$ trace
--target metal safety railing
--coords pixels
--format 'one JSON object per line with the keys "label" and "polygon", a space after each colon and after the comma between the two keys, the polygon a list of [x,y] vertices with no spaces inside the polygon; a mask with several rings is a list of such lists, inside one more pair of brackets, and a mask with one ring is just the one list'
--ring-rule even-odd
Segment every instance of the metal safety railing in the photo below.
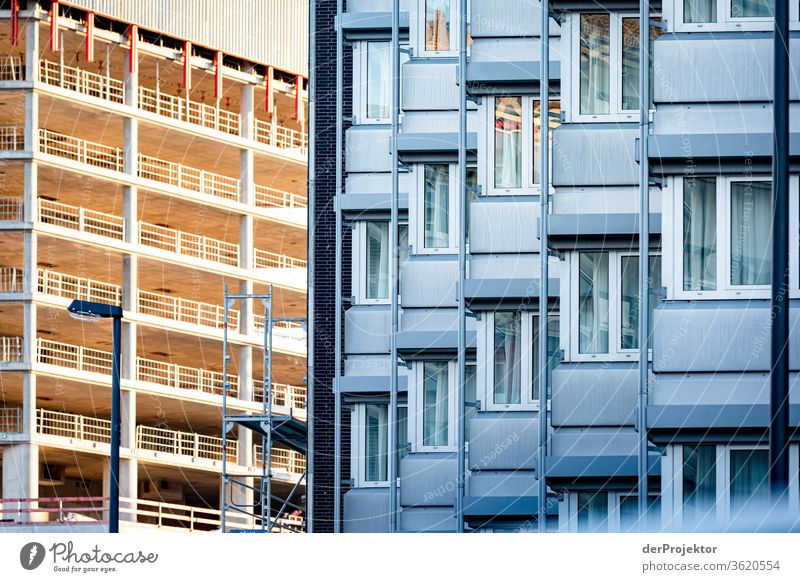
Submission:
{"label": "metal safety railing", "polygon": [[18,222],[23,220],[23,202],[22,197],[16,196],[0,196],[0,221],[9,221]]}
{"label": "metal safety railing", "polygon": [[220,108],[191,100],[187,102],[186,98],[143,87],[139,87],[139,108],[146,111],[207,128],[221,131],[233,135],[239,135],[241,123],[239,114]]}
{"label": "metal safety railing", "polygon": [[201,193],[230,200],[238,200],[240,191],[240,183],[238,179],[176,163],[140,154],[138,160],[138,171],[140,177]]}
{"label": "metal safety railing", "polygon": [[[223,442],[220,437],[204,435],[149,426],[140,425],[136,426],[136,447],[145,450],[189,457],[196,459],[203,459],[221,461],[223,454]],[[238,450],[236,441],[228,440],[226,445],[228,461],[238,463]]]}
{"label": "metal safety railing", "polygon": [[[224,307],[217,305],[200,302],[162,294],[143,291],[138,291],[138,311],[141,313],[192,324],[220,329],[225,323]],[[229,325],[236,326],[238,319],[238,312],[229,309]]]}
{"label": "metal safety railing", "polygon": [[19,407],[6,407],[4,408],[0,408],[0,433],[18,433],[22,432],[23,423],[22,422],[22,409]]}
{"label": "metal safety railing", "polygon": [[[273,406],[283,406],[298,409],[306,409],[307,391],[305,387],[278,383],[272,383],[272,402]],[[254,380],[254,388],[253,400],[257,402],[263,401],[265,396],[265,386],[263,380]],[[229,379],[237,380],[235,376],[229,376]]]}
{"label": "metal safety railing", "polygon": [[231,243],[166,227],[140,222],[139,227],[139,243],[151,247],[156,248],[181,255],[193,257],[233,266],[237,266],[239,261],[239,251],[238,244]]}
{"label": "metal safety railing", "polygon": [[36,409],[37,432],[41,434],[108,444],[111,439],[111,421],[99,418],[44,409]]}
{"label": "metal safety railing", "polygon": [[0,57],[0,81],[13,81],[24,80],[25,72],[24,62],[21,57],[13,56]]}
{"label": "metal safety railing", "polygon": [[257,141],[279,148],[296,150],[300,153],[305,154],[307,149],[307,137],[305,132],[281,126],[264,120],[255,119],[254,132],[254,136]]}
{"label": "metal safety railing", "polygon": [[120,103],[124,103],[124,82],[104,74],[100,74],[46,60],[40,60],[40,66],[39,79],[44,83],[98,98]]}
{"label": "metal safety railing", "polygon": [[4,362],[8,363],[15,362],[21,362],[23,359],[23,338],[15,336],[0,336],[0,362]]}
{"label": "metal safety railing", "polygon": [[264,186],[255,185],[255,200],[256,206],[267,208],[307,208],[308,202],[306,196],[294,193],[287,192]]}
{"label": "metal safety railing", "polygon": [[119,305],[122,300],[122,292],[121,287],[116,285],[39,268],[37,272],[37,288],[38,292],[54,296]]}
{"label": "metal safety railing", "polygon": [[119,240],[124,240],[125,229],[124,218],[113,215],[48,200],[39,199],[39,220],[43,223]]}
{"label": "metal safety railing", "polygon": [[0,292],[12,292],[10,293],[21,292],[23,289],[23,275],[22,270],[15,267],[0,267]]}
{"label": "metal safety railing", "polygon": [[103,524],[103,515],[108,509],[108,498],[102,497],[37,497],[33,498],[0,498],[0,528],[4,527],[24,525],[69,524],[83,523],[92,524]]}
{"label": "metal safety railing", "polygon": [[68,368],[74,370],[111,376],[112,371],[112,353],[92,348],[63,343],[41,338],[36,338],[36,359],[38,363]]}
{"label": "metal safety railing", "polygon": [[274,268],[285,269],[306,268],[307,263],[304,259],[299,259],[276,253],[259,249],[254,249],[254,264],[255,268]]}
{"label": "metal safety railing", "polygon": [[[272,447],[271,466],[273,470],[284,470],[292,474],[301,475],[305,472],[306,466],[306,461],[305,456],[292,450]],[[254,445],[253,458],[254,465],[259,465],[265,462],[262,445]]]}
{"label": "metal safety railing", "polygon": [[122,149],[93,142],[55,132],[45,129],[40,129],[40,148],[42,153],[49,154],[106,169],[121,172],[124,168],[124,158]]}
{"label": "metal safety railing", "polygon": [[21,126],[0,126],[0,150],[4,151],[23,150],[25,146],[24,141],[25,129]]}

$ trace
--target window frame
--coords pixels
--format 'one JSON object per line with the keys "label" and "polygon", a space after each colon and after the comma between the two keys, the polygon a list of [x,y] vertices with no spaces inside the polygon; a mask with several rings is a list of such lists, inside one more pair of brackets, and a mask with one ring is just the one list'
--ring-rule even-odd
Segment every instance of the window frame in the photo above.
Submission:
{"label": "window frame", "polygon": [[[541,183],[534,182],[534,172],[536,161],[534,157],[534,113],[536,104],[539,103],[541,116],[541,95],[534,96],[522,94],[516,95],[510,95],[493,96],[487,99],[486,116],[486,146],[487,158],[485,175],[486,191],[487,195],[541,195]],[[496,101],[498,97],[520,97],[522,104],[522,131],[521,135],[522,145],[522,181],[521,186],[512,188],[496,187],[494,178],[495,168],[495,123]],[[553,169],[552,138],[549,143],[550,149],[549,163],[551,178]],[[561,96],[554,95],[550,97],[550,105],[555,101],[559,102],[559,113],[561,109]],[[550,193],[554,193],[554,188],[551,182],[548,189]]]}
{"label": "window frame", "polygon": [[[583,114],[580,110],[581,73],[580,68],[580,35],[581,15],[586,14],[598,14],[597,12],[578,12],[568,15],[570,21],[569,48],[570,72],[568,76],[570,86],[568,92],[570,99],[569,109],[565,109],[562,101],[562,111],[568,111],[569,120],[574,123],[639,122],[639,109],[633,110],[622,109],[622,19],[631,18],[638,19],[639,13],[629,11],[609,12],[605,11],[600,14],[608,14],[610,18],[609,43],[609,114]],[[651,16],[659,18],[664,22],[664,16],[658,12]],[[654,107],[650,109],[651,115],[655,111]]]}
{"label": "window frame", "polygon": [[[440,359],[414,361],[409,378],[410,384],[408,396],[409,417],[408,421],[409,439],[411,446],[411,452],[453,452],[457,450],[457,436],[455,432],[456,405],[455,391],[457,363],[453,361]],[[423,424],[424,408],[424,363],[447,363],[448,385],[448,418],[447,445],[423,445],[424,428]],[[410,417],[413,410],[413,418]]]}
{"label": "window frame", "polygon": [[[390,106],[390,116],[385,118],[369,118],[368,113],[368,88],[369,84],[368,53],[370,43],[383,43],[392,44],[389,39],[376,38],[357,41],[355,44],[353,58],[354,65],[353,77],[354,85],[358,90],[353,90],[353,109],[356,125],[391,125],[391,102]],[[402,49],[408,49],[408,43],[404,41],[400,43],[400,57],[400,117],[402,122],[402,101],[403,97],[402,84],[402,67],[409,59],[409,54]],[[390,55],[390,69],[391,67],[391,50]],[[388,74],[391,76],[391,69]]]}
{"label": "window frame", "polygon": [[459,4],[458,0],[449,0],[450,4],[450,49],[437,51],[427,50],[425,42],[425,26],[426,4],[427,0],[418,0],[417,5],[418,12],[417,25],[417,46],[418,50],[414,52],[422,57],[431,57],[438,58],[457,57],[459,53],[458,44],[460,37],[460,31],[461,21],[459,17]]}
{"label": "window frame", "polygon": [[[458,236],[457,232],[460,203],[457,188],[456,164],[445,162],[427,162],[414,165],[415,200],[413,206],[415,216],[408,221],[417,225],[413,230],[409,230],[409,241],[415,255],[444,254],[454,254],[458,252]],[[439,248],[425,248],[425,222],[424,218],[425,206],[425,168],[429,165],[446,165],[448,169],[448,246]],[[412,233],[414,238],[412,243]]]}
{"label": "window frame", "polygon": [[[684,22],[684,0],[673,0],[672,8],[674,12],[675,32],[704,32],[727,31],[773,31],[773,18],[766,18],[730,17],[732,0],[717,0],[717,22],[709,23],[690,23]],[[800,29],[800,4],[795,0],[790,6],[790,29],[795,30]]]}
{"label": "window frame", "polygon": [[[367,436],[366,431],[366,408],[368,404],[386,406],[388,411],[389,402],[385,401],[379,402],[362,402],[354,404],[353,411],[351,415],[351,474],[355,488],[366,488],[389,487],[388,470],[387,471],[387,480],[366,480],[366,469],[365,465]],[[387,462],[392,448],[387,434]],[[407,407],[407,403],[398,403],[398,409]],[[387,423],[387,431],[390,431]]]}
{"label": "window frame", "polygon": [[[386,299],[367,298],[367,287],[369,282],[367,277],[368,255],[367,249],[368,235],[368,223],[390,223],[390,219],[376,219],[355,220],[353,228],[352,260],[354,267],[352,271],[352,288],[358,305],[385,305],[391,303],[390,292]],[[408,230],[408,224],[406,220],[400,220],[398,224],[398,245],[400,239],[399,230],[404,227]],[[404,261],[400,260],[398,264],[398,278],[400,269]],[[400,286],[398,286],[398,302],[401,298]]]}
{"label": "window frame", "polygon": [[[564,286],[568,296],[564,302],[564,292],[562,292],[562,314],[566,310],[569,320],[569,338],[565,345],[563,331],[561,345],[566,348],[565,360],[573,362],[608,361],[638,361],[639,348],[621,349],[622,327],[622,262],[624,257],[639,257],[637,250],[596,250],[586,249],[569,253],[569,285]],[[608,253],[609,269],[609,334],[608,339],[609,349],[606,353],[586,354],[580,352],[580,312],[579,283],[580,253]],[[662,267],[661,278],[661,286],[664,287],[664,259],[662,251],[650,251],[649,258],[660,257]],[[648,350],[648,360],[652,360],[652,345]],[[562,322],[561,329],[565,329]]]}

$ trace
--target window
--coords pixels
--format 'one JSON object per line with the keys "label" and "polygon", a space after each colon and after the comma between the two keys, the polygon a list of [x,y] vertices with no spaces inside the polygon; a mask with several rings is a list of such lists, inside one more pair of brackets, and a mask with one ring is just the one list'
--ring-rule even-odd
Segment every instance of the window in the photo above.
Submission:
{"label": "window", "polygon": [[[558,316],[548,316],[547,335],[547,360],[546,375],[547,397],[551,399],[552,389],[552,373],[555,368],[560,362],[560,335],[559,320]],[[532,364],[531,368],[532,372],[531,379],[532,384],[531,397],[531,402],[538,402],[539,398],[540,369],[539,360],[539,339],[540,335],[539,320],[539,316],[534,316],[531,323],[532,331],[531,358]]]}
{"label": "window", "polygon": [[429,249],[448,248],[450,244],[450,201],[449,166],[445,164],[426,164],[424,168],[424,246]]}
{"label": "window", "polygon": [[[354,270],[354,285],[358,290],[360,301],[366,303],[385,303],[389,301],[389,258],[390,254],[389,241],[389,221],[365,221],[358,223],[354,234],[355,240],[362,241],[353,247],[355,264],[359,265],[358,269]],[[398,268],[408,257],[408,224],[399,224],[398,231]],[[363,277],[363,283],[358,282]]]}
{"label": "window", "polygon": [[471,212],[471,206],[478,196],[479,190],[477,176],[477,168],[473,167],[467,167],[467,190],[466,195],[467,199],[466,214],[466,222],[465,226],[466,230],[465,234],[467,245],[469,243]]}
{"label": "window", "polygon": [[470,419],[476,415],[478,407],[477,398],[477,368],[474,362],[467,362],[466,368],[465,389],[465,441],[469,442],[470,434]]}
{"label": "window", "polygon": [[440,447],[448,445],[449,419],[449,393],[448,364],[444,362],[424,362],[423,367],[423,410],[422,417],[423,427],[422,446],[427,447]]}
{"label": "window", "polygon": [[682,7],[682,21],[686,24],[702,25],[707,24],[733,24],[743,21],[767,21],[774,18],[775,0],[679,0],[679,11]]}
{"label": "window", "polygon": [[[491,153],[492,178],[490,179],[491,191],[502,194],[524,189],[535,192],[540,184],[541,176],[540,142],[541,138],[541,101],[520,96],[495,97],[492,112],[493,142],[488,149]],[[548,120],[550,129],[557,127],[560,123],[560,100],[551,98]]]}
{"label": "window", "polygon": [[683,498],[683,516],[684,526],[696,525],[714,517],[716,498],[716,447],[712,445],[703,445],[691,446],[687,445],[682,447],[683,459],[683,476],[682,480]]}
{"label": "window", "polygon": [[648,506],[643,524],[639,518],[638,501],[638,495],[611,493],[611,499],[616,502],[616,514],[609,525],[611,531],[627,532],[644,531],[661,531],[661,497],[652,495],[648,495]]}
{"label": "window", "polygon": [[577,494],[577,527],[579,532],[591,532],[595,533],[608,531],[608,494],[604,491],[598,492],[581,492]]}
{"label": "window", "polygon": [[[457,362],[453,361],[418,361],[413,363],[413,371],[409,378],[409,407],[413,415],[409,427],[413,432],[410,436],[412,451],[456,451],[457,432],[456,417],[456,394],[458,373]],[[466,362],[465,408],[464,413],[466,418],[465,435],[468,435],[469,420],[475,413],[477,381],[475,371],[475,362]]]}
{"label": "window", "polygon": [[[358,108],[354,111],[359,114],[358,123],[381,123],[385,124],[391,122],[392,89],[391,44],[387,41],[365,41],[358,44],[358,59],[361,91],[357,99],[359,103]],[[409,58],[407,52],[402,52],[403,47],[408,45],[401,45],[400,62],[401,67]],[[401,84],[401,104],[402,102],[402,82]]]}
{"label": "window", "polygon": [[521,323],[521,312],[501,313],[497,312],[494,316],[494,402],[498,404],[519,404],[521,400],[521,389],[522,381],[521,370],[522,366]]}
{"label": "window", "polygon": [[768,179],[756,178],[706,177],[693,177],[682,179],[682,204],[677,208],[682,224],[680,246],[682,289],[694,296],[700,293],[716,292],[716,296],[733,293],[741,297],[743,292],[766,290],[770,283],[772,252],[771,230],[772,210],[772,184]]}
{"label": "window", "polygon": [[[588,119],[609,116],[633,118],[638,117],[639,101],[639,22],[636,16],[604,13],[578,14],[577,37],[578,60],[575,101],[578,105],[578,115]],[[650,27],[651,48],[654,40],[662,33],[655,25]],[[651,49],[650,73],[652,96],[652,53]],[[652,21],[659,21],[659,17],[654,17]]]}
{"label": "window", "polygon": [[[455,0],[420,0],[421,30],[419,45],[421,54],[427,56],[452,56],[456,54],[459,48],[459,36],[460,18],[458,12],[459,1]],[[468,30],[467,46],[469,47],[471,43]]]}
{"label": "window", "polygon": [[730,515],[733,520],[748,515],[753,516],[759,510],[763,511],[769,499],[769,477],[768,473],[769,461],[769,452],[765,449],[747,449],[731,448],[730,453],[729,471],[730,499]]}
{"label": "window", "polygon": [[[639,276],[638,255],[620,251],[604,252],[579,252],[573,260],[574,296],[575,308],[570,310],[573,317],[577,317],[577,336],[572,339],[572,352],[578,360],[595,358],[599,355],[618,356],[627,359],[635,359],[638,346],[639,305],[638,294]],[[649,259],[649,303],[648,320],[652,326],[653,311],[661,302],[661,257],[653,254]]]}
{"label": "window", "polygon": [[[355,404],[352,420],[352,452],[352,472],[357,487],[388,486],[388,461],[390,452],[389,441],[389,431],[388,404],[384,403]],[[407,454],[406,443],[408,439],[407,430],[407,406],[403,404],[397,408],[397,439],[396,448],[398,455],[398,460]]]}

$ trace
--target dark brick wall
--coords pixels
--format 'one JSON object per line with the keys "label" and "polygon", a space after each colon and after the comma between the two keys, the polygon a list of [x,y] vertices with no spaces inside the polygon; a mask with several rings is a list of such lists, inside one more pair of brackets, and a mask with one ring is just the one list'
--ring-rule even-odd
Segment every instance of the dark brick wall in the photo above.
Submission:
{"label": "dark brick wall", "polygon": [[[336,184],[335,175],[336,47],[334,24],[336,13],[336,0],[316,0],[316,70],[310,74],[316,74],[315,99],[316,125],[313,129],[316,141],[315,161],[315,212],[316,238],[314,242],[315,264],[313,361],[314,377],[314,388],[311,396],[314,400],[314,492],[313,519],[315,532],[333,532],[334,464],[334,399],[332,391],[332,380],[334,375],[335,287],[335,222],[334,201]],[[343,100],[344,117],[352,116],[352,50],[345,45]],[[345,228],[343,239],[343,297],[351,296],[351,239],[349,229]],[[342,427],[342,480],[349,480],[350,425],[348,412],[343,410]]]}

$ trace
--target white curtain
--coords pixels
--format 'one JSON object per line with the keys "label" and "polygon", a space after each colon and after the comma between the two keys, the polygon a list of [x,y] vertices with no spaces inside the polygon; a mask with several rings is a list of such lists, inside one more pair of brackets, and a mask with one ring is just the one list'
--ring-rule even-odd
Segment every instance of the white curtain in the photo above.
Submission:
{"label": "white curtain", "polygon": [[683,446],[683,476],[682,481],[684,526],[690,528],[712,518],[716,502],[716,449],[714,445]]}
{"label": "white curtain", "polygon": [[584,492],[578,493],[578,504],[577,519],[579,532],[608,532],[608,493],[604,491],[599,491],[595,493],[591,492]]}
{"label": "white curtain", "polygon": [[709,23],[716,22],[717,18],[717,0],[684,0],[684,22],[689,23]]}
{"label": "white curtain", "polygon": [[446,362],[425,362],[423,370],[423,446],[446,446],[448,439],[448,371]]}
{"label": "white curtain", "polygon": [[732,0],[731,5],[731,16],[734,18],[738,17],[753,18],[760,17],[770,17],[774,16],[775,6],[775,0]]}
{"label": "white curtain", "polygon": [[606,14],[582,14],[580,29],[580,113],[585,114],[608,114],[610,110],[610,81],[609,56],[610,16]]}
{"label": "white curtain", "polygon": [[366,481],[385,481],[387,477],[388,445],[388,405],[366,405],[366,449],[365,453],[366,469]]}
{"label": "white curtain", "polygon": [[388,299],[389,251],[389,222],[367,222],[367,299]]}
{"label": "white curtain", "polygon": [[716,264],[716,178],[691,178],[684,180],[684,206],[683,229],[684,237],[683,250],[684,272],[684,289],[694,291],[715,290],[717,273]]}
{"label": "white curtain", "polygon": [[522,102],[521,97],[507,97],[496,99],[495,122],[495,186],[499,188],[521,188],[522,166],[521,136],[522,126]]}
{"label": "white curtain", "polygon": [[447,248],[449,244],[449,167],[444,164],[427,164],[425,168],[424,209],[424,225],[425,229],[424,238],[425,248]]}
{"label": "white curtain", "polygon": [[426,0],[425,20],[426,50],[433,51],[445,51],[450,50],[450,0]]}
{"label": "white curtain", "polygon": [[385,119],[390,117],[391,83],[390,58],[389,42],[368,42],[367,49],[367,117]]}
{"label": "white curtain", "polygon": [[608,253],[580,253],[579,258],[579,352],[585,354],[607,353],[609,349],[609,260]]}
{"label": "white curtain", "polygon": [[521,312],[496,312],[495,316],[494,333],[494,402],[500,404],[513,404],[521,402]]}
{"label": "white curtain", "polygon": [[772,205],[771,182],[733,182],[731,188],[731,285],[766,285],[770,284],[772,244],[771,239]]}
{"label": "white curtain", "polygon": [[765,509],[768,501],[769,490],[768,481],[769,454],[767,450],[735,450],[730,450],[730,489],[731,517],[735,519],[742,512],[750,513]]}

